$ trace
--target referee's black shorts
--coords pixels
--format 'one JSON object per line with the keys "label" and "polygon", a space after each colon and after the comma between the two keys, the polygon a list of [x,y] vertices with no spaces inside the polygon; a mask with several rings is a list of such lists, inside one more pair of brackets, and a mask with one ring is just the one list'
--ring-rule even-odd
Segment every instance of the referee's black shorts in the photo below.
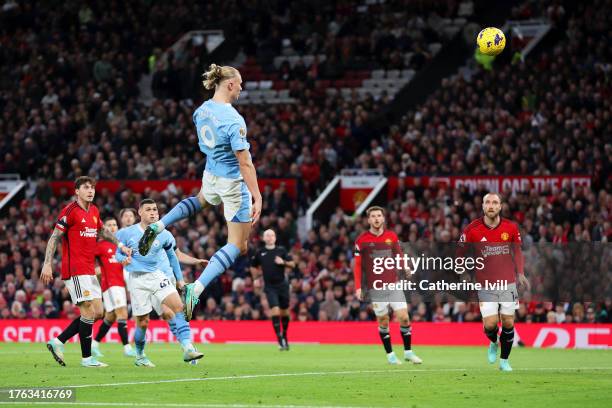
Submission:
{"label": "referee's black shorts", "polygon": [[276,285],[265,284],[264,290],[268,302],[270,307],[279,307],[282,309],[288,309],[289,305],[289,285],[287,281]]}

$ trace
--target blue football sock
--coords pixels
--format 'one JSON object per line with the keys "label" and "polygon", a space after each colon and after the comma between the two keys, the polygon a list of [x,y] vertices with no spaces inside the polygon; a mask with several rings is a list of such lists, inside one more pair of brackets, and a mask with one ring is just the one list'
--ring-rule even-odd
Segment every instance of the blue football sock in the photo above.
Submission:
{"label": "blue football sock", "polygon": [[171,333],[175,336],[173,337],[177,338],[176,325],[175,319],[174,318],[168,321],[167,322],[169,326]]}
{"label": "blue football sock", "polygon": [[135,331],[134,338],[135,345],[137,354],[140,355],[144,354],[144,350],[146,339],[146,330],[141,328],[137,326]]}
{"label": "blue football sock", "polygon": [[175,317],[170,321],[174,323],[176,332],[175,335],[180,344],[185,348],[191,344],[191,333],[189,323],[185,320],[185,316],[183,312],[179,312],[175,314]]}
{"label": "blue football sock", "polygon": [[233,244],[228,243],[214,254],[210,260],[207,266],[198,279],[204,288],[213,280],[231,266],[240,254],[239,248]]}
{"label": "blue football sock", "polygon": [[176,222],[189,217],[195,216],[202,208],[199,199],[196,197],[190,197],[185,199],[180,202],[161,218],[161,221],[164,225],[166,227]]}

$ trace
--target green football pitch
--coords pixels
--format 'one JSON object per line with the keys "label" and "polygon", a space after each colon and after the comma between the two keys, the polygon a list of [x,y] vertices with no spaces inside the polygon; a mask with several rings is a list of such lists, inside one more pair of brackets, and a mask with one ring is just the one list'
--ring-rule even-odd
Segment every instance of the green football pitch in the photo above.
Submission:
{"label": "green football pitch", "polygon": [[[497,371],[497,365],[487,364],[485,347],[414,347],[424,364],[417,366],[406,363],[400,366],[388,366],[381,346],[292,345],[290,352],[280,352],[272,345],[199,345],[205,356],[198,365],[184,364],[177,344],[149,344],[146,352],[157,368],[134,367],[132,359],[122,356],[120,346],[103,344],[104,361],[111,366],[101,369],[87,369],[79,367],[80,353],[79,344],[67,344],[66,349],[66,367],[60,367],[53,359],[43,344],[20,344],[0,343],[0,387],[73,387],[77,400],[69,403],[40,404],[26,403],[21,406],[170,407],[353,407],[477,407],[485,406],[603,407],[612,407],[612,351],[600,350],[514,349],[510,360],[514,369],[511,373]],[[6,402],[6,394],[0,405],[18,405]]]}

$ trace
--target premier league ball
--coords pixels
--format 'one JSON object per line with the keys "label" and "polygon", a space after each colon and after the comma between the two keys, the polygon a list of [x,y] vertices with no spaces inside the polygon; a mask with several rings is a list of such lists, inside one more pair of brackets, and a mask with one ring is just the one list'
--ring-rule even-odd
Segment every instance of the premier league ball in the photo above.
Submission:
{"label": "premier league ball", "polygon": [[506,42],[505,35],[499,28],[489,27],[484,29],[478,34],[477,38],[477,42],[480,52],[487,55],[494,56],[500,54],[503,50],[505,46]]}

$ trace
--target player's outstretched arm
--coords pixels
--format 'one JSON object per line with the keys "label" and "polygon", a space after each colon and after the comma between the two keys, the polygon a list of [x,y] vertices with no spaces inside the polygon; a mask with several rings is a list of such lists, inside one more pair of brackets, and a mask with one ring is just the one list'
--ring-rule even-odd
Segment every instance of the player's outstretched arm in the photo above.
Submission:
{"label": "player's outstretched arm", "polygon": [[44,284],[49,284],[53,280],[53,276],[52,263],[58,244],[61,240],[63,236],[64,232],[56,228],[54,228],[53,232],[48,241],[45,253],[45,257],[41,274],[41,278]]}
{"label": "player's outstretched arm", "polygon": [[126,246],[115,237],[112,233],[108,231],[103,228],[98,230],[98,235],[101,239],[109,242],[117,246],[119,250],[129,257],[132,255],[132,249]]}
{"label": "player's outstretched arm", "polygon": [[257,181],[256,170],[252,162],[251,156],[248,150],[242,150],[236,151],[235,154],[239,162],[240,172],[254,200],[252,213],[253,225],[257,222],[260,216],[262,208],[262,198]]}
{"label": "player's outstretched arm", "polygon": [[200,267],[205,268],[209,261],[205,259],[200,259],[196,258],[184,253],[179,249],[175,249],[175,253],[180,263],[185,265],[196,266]]}

